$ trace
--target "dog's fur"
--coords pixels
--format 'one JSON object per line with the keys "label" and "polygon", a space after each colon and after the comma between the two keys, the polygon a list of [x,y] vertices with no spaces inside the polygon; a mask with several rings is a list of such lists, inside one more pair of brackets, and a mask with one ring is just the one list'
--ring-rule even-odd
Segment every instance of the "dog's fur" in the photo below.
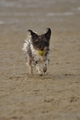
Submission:
{"label": "dog's fur", "polygon": [[[44,74],[47,70],[47,67],[49,62],[50,56],[50,51],[49,46],[51,33],[51,29],[49,28],[47,28],[47,32],[44,34],[39,35],[31,30],[28,30],[28,31],[30,34],[29,40],[25,40],[25,42],[23,46],[23,49],[22,49],[24,52],[25,58],[26,60],[26,64],[29,68],[30,69],[30,73],[33,73],[32,65],[32,61],[36,67],[37,71],[38,71],[39,75],[42,75],[41,70],[39,64],[39,60],[43,61],[44,63],[43,70]],[[38,54],[38,50],[46,50],[46,54],[42,56]]]}

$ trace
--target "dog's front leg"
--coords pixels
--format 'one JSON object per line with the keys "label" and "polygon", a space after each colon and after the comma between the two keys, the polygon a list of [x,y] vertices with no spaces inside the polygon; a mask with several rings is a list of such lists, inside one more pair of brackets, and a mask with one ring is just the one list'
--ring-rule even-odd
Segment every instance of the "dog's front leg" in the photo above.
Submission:
{"label": "dog's front leg", "polygon": [[44,73],[48,70],[47,69],[50,59],[50,52],[49,50],[46,56],[46,57],[44,64],[43,71]]}
{"label": "dog's front leg", "polygon": [[49,60],[47,59],[44,64],[43,70],[44,74],[47,70],[47,67],[49,63]]}
{"label": "dog's front leg", "polygon": [[40,67],[37,60],[36,62],[35,60],[35,65],[39,75],[41,76],[42,75]]}

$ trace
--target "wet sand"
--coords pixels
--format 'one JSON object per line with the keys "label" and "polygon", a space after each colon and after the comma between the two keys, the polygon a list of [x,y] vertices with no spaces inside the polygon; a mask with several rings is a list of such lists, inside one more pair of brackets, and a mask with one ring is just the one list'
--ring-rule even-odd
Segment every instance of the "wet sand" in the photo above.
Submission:
{"label": "wet sand", "polygon": [[[72,1],[67,0],[61,1],[57,0],[51,1],[53,0],[47,1],[38,1],[36,0],[32,1],[28,1],[23,0],[23,2],[20,0],[18,2],[14,1],[7,0],[7,2],[4,0],[4,2],[0,2],[0,120],[80,120],[80,0]],[[23,43],[26,38],[28,28],[38,32],[40,34],[45,32],[47,27],[49,27],[52,29],[51,42],[50,41],[51,57],[50,62],[47,73],[39,77],[34,67],[34,75],[29,75],[28,72],[27,66],[25,65],[25,61],[22,49]]]}

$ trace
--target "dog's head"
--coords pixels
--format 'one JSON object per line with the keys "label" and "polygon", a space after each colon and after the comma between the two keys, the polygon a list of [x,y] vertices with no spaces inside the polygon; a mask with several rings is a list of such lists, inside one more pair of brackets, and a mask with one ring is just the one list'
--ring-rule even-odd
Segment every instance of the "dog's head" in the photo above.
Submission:
{"label": "dog's head", "polygon": [[49,49],[49,44],[51,33],[51,29],[49,28],[47,28],[47,32],[41,35],[39,35],[31,30],[28,30],[28,32],[30,32],[32,40],[33,47],[37,50],[45,50]]}

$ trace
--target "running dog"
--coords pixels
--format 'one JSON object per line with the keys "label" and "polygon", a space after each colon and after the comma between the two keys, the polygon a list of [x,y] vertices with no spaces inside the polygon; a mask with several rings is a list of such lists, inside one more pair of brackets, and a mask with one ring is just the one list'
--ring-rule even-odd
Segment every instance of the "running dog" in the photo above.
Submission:
{"label": "running dog", "polygon": [[48,27],[46,33],[39,35],[37,35],[39,34],[31,30],[28,30],[28,31],[30,35],[28,40],[24,40],[26,41],[24,42],[22,50],[24,51],[25,58],[26,60],[26,64],[29,68],[30,73],[33,73],[32,63],[35,65],[39,75],[41,76],[42,74],[39,63],[41,61],[44,63],[43,68],[43,70],[44,74],[47,70],[47,67],[49,63],[50,59],[50,51],[49,47],[50,43],[51,31],[50,27],[49,29]]}

